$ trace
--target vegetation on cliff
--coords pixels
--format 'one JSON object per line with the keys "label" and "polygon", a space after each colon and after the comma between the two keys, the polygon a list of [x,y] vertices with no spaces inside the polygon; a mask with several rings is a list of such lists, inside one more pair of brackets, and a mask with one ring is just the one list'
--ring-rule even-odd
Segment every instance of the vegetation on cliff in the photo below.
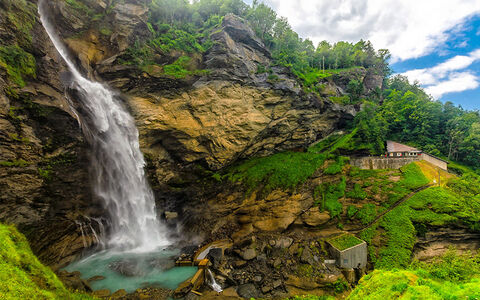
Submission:
{"label": "vegetation on cliff", "polygon": [[[213,44],[210,35],[217,32],[224,16],[232,13],[245,19],[272,54],[273,62],[272,66],[259,66],[258,73],[265,73],[273,66],[283,66],[291,69],[307,90],[312,91],[318,91],[321,87],[316,85],[320,79],[328,77],[340,70],[355,67],[361,67],[370,68],[375,73],[386,76],[389,72],[387,61],[389,55],[387,50],[375,51],[371,43],[367,41],[361,41],[354,44],[347,42],[339,42],[332,45],[325,41],[316,46],[309,40],[300,38],[297,33],[293,31],[285,18],[277,17],[276,12],[263,3],[254,0],[251,7],[240,0],[202,0],[191,3],[184,0],[154,0],[149,4],[150,14],[148,25],[152,37],[145,41],[138,41],[133,48],[128,50],[127,55],[123,58],[125,63],[129,64],[134,62],[143,67],[150,65],[163,65],[155,60],[155,54],[163,55],[178,51],[190,56],[206,52]],[[352,81],[352,95],[356,83]]]}
{"label": "vegetation on cliff", "polygon": [[0,294],[3,299],[91,299],[93,298],[83,294],[73,293],[67,290],[52,271],[47,267],[41,264],[32,252],[26,238],[12,226],[0,224]]}
{"label": "vegetation on cliff", "polygon": [[360,280],[359,284],[348,297],[348,299],[391,299],[395,298],[416,299],[475,299],[480,297],[480,259],[478,255],[469,254],[457,255],[453,250],[448,252],[443,256],[435,259],[432,263],[426,263],[416,262],[411,265],[405,270],[394,269],[389,271],[385,270],[376,270],[365,276]]}

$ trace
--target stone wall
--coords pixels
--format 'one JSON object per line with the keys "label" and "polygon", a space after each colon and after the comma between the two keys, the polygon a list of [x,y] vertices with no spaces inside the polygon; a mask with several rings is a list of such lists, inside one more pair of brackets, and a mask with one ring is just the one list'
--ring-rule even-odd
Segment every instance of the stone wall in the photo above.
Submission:
{"label": "stone wall", "polygon": [[398,169],[405,165],[415,161],[419,161],[424,160],[444,170],[447,170],[447,162],[425,153],[422,153],[422,155],[415,157],[399,157],[395,158],[385,157],[370,157],[350,158],[350,164],[357,167],[361,169]]}
{"label": "stone wall", "polygon": [[359,158],[350,158],[350,164],[357,167],[361,169],[398,169],[405,165],[406,165],[412,162],[421,160],[421,157],[404,157],[400,158],[368,157],[363,157]]}

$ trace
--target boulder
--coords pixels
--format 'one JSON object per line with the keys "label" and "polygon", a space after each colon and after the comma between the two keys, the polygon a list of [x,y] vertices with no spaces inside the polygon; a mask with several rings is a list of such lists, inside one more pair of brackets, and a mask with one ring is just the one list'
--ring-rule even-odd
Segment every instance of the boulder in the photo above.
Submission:
{"label": "boulder", "polygon": [[258,256],[257,255],[256,250],[251,248],[248,248],[244,250],[241,255],[244,260],[251,260]]}
{"label": "boulder", "polygon": [[243,284],[238,287],[237,290],[238,295],[244,298],[250,299],[251,298],[257,298],[261,296],[261,295],[257,289],[254,284]]}
{"label": "boulder", "polygon": [[330,220],[330,216],[328,212],[325,211],[321,213],[318,207],[312,207],[301,216],[301,218],[304,223],[309,226],[317,226],[325,224]]}

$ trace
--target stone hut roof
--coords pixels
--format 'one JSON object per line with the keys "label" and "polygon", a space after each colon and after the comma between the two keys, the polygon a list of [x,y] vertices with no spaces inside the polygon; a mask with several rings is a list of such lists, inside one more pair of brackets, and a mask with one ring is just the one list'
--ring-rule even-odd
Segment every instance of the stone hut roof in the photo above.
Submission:
{"label": "stone hut roof", "polygon": [[392,141],[387,141],[387,152],[422,152],[422,151],[416,148],[412,147],[402,144]]}

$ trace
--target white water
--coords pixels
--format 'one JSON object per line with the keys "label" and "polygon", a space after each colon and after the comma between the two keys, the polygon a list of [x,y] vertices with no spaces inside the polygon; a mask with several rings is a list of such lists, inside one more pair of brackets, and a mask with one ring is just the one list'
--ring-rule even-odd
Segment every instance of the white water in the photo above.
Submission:
{"label": "white water", "polygon": [[222,292],[223,290],[221,286],[216,282],[214,277],[210,269],[207,269],[209,275],[210,281],[210,285],[215,292]]}
{"label": "white water", "polygon": [[164,227],[157,219],[153,194],[146,180],[143,168],[145,164],[143,156],[139,148],[138,133],[133,119],[129,114],[120,104],[118,99],[114,93],[100,83],[91,81],[82,76],[69,56],[67,50],[56,33],[48,17],[45,0],[40,0],[39,5],[39,13],[43,25],[55,47],[67,65],[72,76],[69,88],[76,91],[79,109],[74,110],[79,118],[80,125],[92,149],[92,175],[95,194],[102,199],[108,212],[111,223],[108,236],[100,237],[108,248],[145,252],[152,251],[168,244]]}

